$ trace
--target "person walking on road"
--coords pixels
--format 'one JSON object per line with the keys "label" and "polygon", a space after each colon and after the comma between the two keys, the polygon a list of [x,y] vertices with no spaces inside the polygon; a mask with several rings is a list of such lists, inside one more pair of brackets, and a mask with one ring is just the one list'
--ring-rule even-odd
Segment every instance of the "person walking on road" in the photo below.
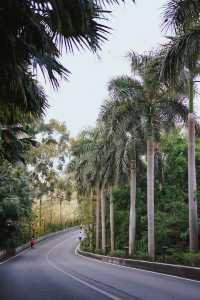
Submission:
{"label": "person walking on road", "polygon": [[78,238],[80,242],[82,241],[84,237],[84,233],[83,228],[79,231],[79,235]]}
{"label": "person walking on road", "polygon": [[36,238],[32,237],[30,243],[30,247],[33,248],[35,244],[35,239]]}

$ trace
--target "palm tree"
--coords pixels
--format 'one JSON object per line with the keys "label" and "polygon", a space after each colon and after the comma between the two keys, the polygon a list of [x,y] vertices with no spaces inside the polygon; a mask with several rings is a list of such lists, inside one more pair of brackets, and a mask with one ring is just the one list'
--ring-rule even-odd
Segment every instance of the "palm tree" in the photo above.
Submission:
{"label": "palm tree", "polygon": [[100,240],[100,211],[101,207],[100,206],[101,196],[100,189],[99,185],[97,185],[96,190],[96,237],[95,246],[97,250],[100,248],[100,242],[99,244]]}
{"label": "palm tree", "polygon": [[[119,182],[120,177],[120,173],[122,166],[121,161],[119,157],[119,149],[115,139],[110,129],[110,124],[101,121],[101,131],[100,131],[102,143],[102,148],[101,152],[102,157],[101,162],[101,175],[102,179],[105,184],[105,188],[109,191],[109,197],[110,225],[110,241],[111,251],[113,252],[115,248],[115,219],[114,204],[113,197],[112,192],[113,194],[113,188],[117,186]],[[102,221],[103,223],[103,218]]]}
{"label": "palm tree", "polygon": [[112,186],[110,189],[110,202],[109,200],[110,204],[110,235],[111,247],[111,251],[112,253],[115,249],[115,213],[113,197],[112,193],[113,191]]}
{"label": "palm tree", "polygon": [[97,126],[98,130],[98,141],[99,139],[98,155],[99,159],[98,170],[101,182],[101,214],[102,236],[102,249],[105,254],[107,248],[106,239],[106,203],[107,195],[109,192],[110,202],[109,200],[110,212],[110,241],[111,251],[114,251],[115,246],[114,211],[114,205],[112,197],[112,190],[115,183],[116,173],[116,167],[115,169],[116,161],[116,148],[109,133],[109,128],[104,123],[99,121]]}
{"label": "palm tree", "polygon": [[83,139],[81,143],[80,137],[77,144],[73,150],[73,156],[78,158],[77,166],[82,166],[77,168],[75,177],[78,182],[79,187],[84,184],[87,188],[96,189],[96,248],[99,249],[99,240],[100,218],[100,208],[101,210],[101,231],[102,235],[101,239],[102,243],[102,249],[104,253],[106,250],[106,206],[107,192],[110,191],[110,221],[111,251],[114,251],[114,205],[112,199],[112,189],[115,179],[115,175],[116,169],[115,167],[116,161],[115,157],[116,153],[116,149],[114,145],[107,129],[102,122],[98,122],[98,126],[93,130],[87,132],[87,134],[82,135]]}
{"label": "palm tree", "polygon": [[195,152],[195,128],[196,120],[194,112],[194,100],[196,88],[196,78],[200,73],[199,63],[200,53],[200,34],[199,21],[200,5],[199,1],[178,1],[170,0],[165,9],[164,16],[165,22],[168,27],[172,27],[175,31],[176,35],[170,39],[169,43],[165,46],[163,62],[161,73],[161,78],[165,80],[169,80],[172,85],[184,76],[186,83],[186,93],[189,103],[189,109],[187,126],[188,128],[188,188],[189,210],[189,229],[190,251],[198,251],[198,227],[197,204],[197,198],[196,194],[197,190],[196,177]]}
{"label": "palm tree", "polygon": [[[117,175],[119,178],[119,173],[121,170],[120,163],[123,164],[129,175],[130,195],[130,205],[129,228],[129,255],[133,255],[135,247],[136,223],[136,170],[137,152],[139,144],[139,139],[142,139],[138,137],[140,120],[138,117],[138,112],[136,108],[136,103],[140,98],[140,93],[139,82],[133,80],[127,76],[121,76],[123,77],[118,77],[110,81],[109,85],[110,99],[103,104],[101,110],[101,118],[107,125],[112,135],[113,142],[116,148],[116,158],[118,169]],[[133,92],[134,89],[134,95],[129,92]]]}
{"label": "palm tree", "polygon": [[72,158],[70,162],[68,167],[69,171],[73,172],[76,181],[77,189],[80,194],[89,194],[92,190],[96,192],[96,249],[99,249],[100,243],[100,213],[102,194],[102,183],[101,179],[100,170],[101,158],[99,154],[99,147],[100,147],[98,138],[97,129],[93,129],[89,130],[83,130],[76,141],[73,144],[71,148]]}
{"label": "palm tree", "polygon": [[162,130],[171,125],[181,117],[185,117],[187,110],[178,97],[169,97],[166,87],[159,83],[160,57],[152,54],[146,55],[138,55],[131,51],[128,56],[131,61],[131,67],[134,72],[141,81],[137,81],[137,87],[131,86],[122,89],[123,95],[129,95],[136,100],[135,111],[140,119],[141,128],[143,129],[147,147],[147,200],[148,222],[148,251],[149,255],[153,260],[155,257],[155,240],[154,217],[154,162],[155,144]]}

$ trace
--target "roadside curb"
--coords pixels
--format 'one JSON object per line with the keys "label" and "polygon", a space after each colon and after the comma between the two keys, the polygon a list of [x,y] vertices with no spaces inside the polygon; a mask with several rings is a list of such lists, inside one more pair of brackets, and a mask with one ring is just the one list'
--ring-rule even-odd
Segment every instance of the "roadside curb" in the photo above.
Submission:
{"label": "roadside curb", "polygon": [[[6,252],[4,251],[0,251],[0,264],[2,264],[7,261],[14,258],[15,257],[20,253],[30,248],[30,242],[27,243],[22,245],[16,248],[15,249],[15,255],[8,257],[6,257]],[[73,226],[75,227],[71,227],[51,233],[41,236],[36,239],[36,242],[39,243],[54,236],[56,236],[63,233],[75,230],[80,226]]]}
{"label": "roadside curb", "polygon": [[101,255],[83,251],[79,249],[79,246],[77,249],[77,253],[81,255],[99,260],[105,262],[122,266],[127,267],[133,268],[140,269],[153,272],[180,277],[187,279],[195,280],[200,281],[200,268],[187,266],[169,264],[163,263],[144,261],[140,260],[126,259],[120,258]]}

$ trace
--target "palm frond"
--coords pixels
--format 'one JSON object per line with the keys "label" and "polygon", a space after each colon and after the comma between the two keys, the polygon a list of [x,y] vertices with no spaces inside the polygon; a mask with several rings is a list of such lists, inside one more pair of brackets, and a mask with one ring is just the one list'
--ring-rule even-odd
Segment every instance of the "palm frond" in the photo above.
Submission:
{"label": "palm frond", "polygon": [[165,56],[163,60],[161,71],[161,79],[166,80],[171,80],[172,82],[177,79],[181,72],[186,67],[192,74],[195,69],[200,56],[200,26],[195,27],[186,33],[175,36],[177,37],[170,38],[170,42],[165,46],[167,50]]}
{"label": "palm frond", "polygon": [[170,27],[174,29],[179,31],[180,27],[184,30],[189,26],[187,25],[191,24],[194,20],[199,21],[200,6],[200,2],[197,0],[170,0],[164,6],[163,21],[163,25],[164,29],[168,30]]}
{"label": "palm frond", "polygon": [[0,106],[1,104],[0,122],[2,124],[16,124],[16,123],[30,120],[34,118],[41,118],[44,114],[48,106],[47,101],[47,97],[42,87],[38,83],[32,76],[31,74],[27,73],[22,73],[18,81],[18,85],[14,84],[14,86],[10,85],[8,89],[9,83],[5,79],[0,81],[2,87],[0,93]]}
{"label": "palm frond", "polygon": [[108,84],[108,90],[110,95],[114,100],[118,99],[119,101],[121,100],[130,98],[134,96],[134,94],[136,98],[136,95],[139,96],[138,93],[142,91],[142,87],[140,82],[136,79],[132,79],[131,77],[127,76],[119,76],[117,77],[112,79]]}
{"label": "palm frond", "polygon": [[139,54],[132,50],[130,51],[129,51],[126,57],[127,57],[130,62],[132,72],[135,74],[137,74],[142,77],[143,77],[144,72],[146,65],[147,64],[148,64],[151,57],[152,57],[152,53],[150,52],[145,54]]}
{"label": "palm frond", "polygon": [[161,124],[164,123],[169,127],[169,124],[175,123],[183,124],[187,122],[188,115],[189,111],[187,106],[183,103],[182,98],[174,97],[167,97],[165,96],[161,98],[158,104],[158,108],[157,108],[160,112]]}

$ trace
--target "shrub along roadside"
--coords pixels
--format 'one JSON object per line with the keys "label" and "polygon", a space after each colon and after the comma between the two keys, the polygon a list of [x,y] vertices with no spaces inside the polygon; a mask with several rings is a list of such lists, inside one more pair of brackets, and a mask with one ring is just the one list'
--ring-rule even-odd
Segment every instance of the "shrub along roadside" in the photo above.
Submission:
{"label": "shrub along roadside", "polygon": [[[169,249],[169,253],[166,254],[165,257],[161,256],[157,256],[155,262],[165,263],[170,264],[181,265],[195,267],[200,267],[200,252],[196,253],[186,252],[179,252]],[[112,252],[108,252],[105,255],[101,249],[95,250],[96,249],[91,249],[89,245],[90,245],[89,240],[87,237],[85,240],[81,242],[80,249],[81,251],[88,252],[100,255],[104,255],[112,257],[134,259],[132,260],[152,261],[148,256],[129,256],[127,255],[125,250],[123,250],[119,249]]]}

